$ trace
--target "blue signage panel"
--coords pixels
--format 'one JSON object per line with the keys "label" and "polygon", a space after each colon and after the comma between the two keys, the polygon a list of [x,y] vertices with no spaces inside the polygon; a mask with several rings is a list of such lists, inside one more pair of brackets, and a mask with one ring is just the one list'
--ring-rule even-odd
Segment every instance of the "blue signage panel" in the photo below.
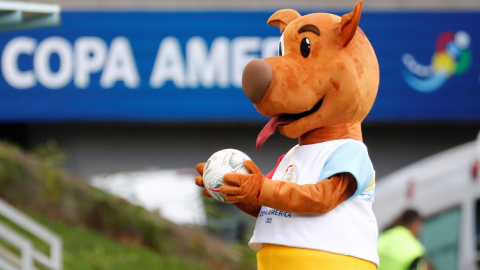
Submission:
{"label": "blue signage panel", "polygon": [[[252,59],[277,55],[279,35],[278,28],[267,26],[266,21],[273,12],[64,12],[62,26],[55,28],[4,32],[0,33],[1,68],[0,79],[0,122],[70,121],[265,121],[264,117],[257,112],[241,91],[241,77],[244,66]],[[363,12],[360,25],[373,45],[379,60],[381,74],[380,87],[376,102],[367,120],[371,122],[396,121],[480,121],[480,60],[480,19],[480,13],[429,13]]]}

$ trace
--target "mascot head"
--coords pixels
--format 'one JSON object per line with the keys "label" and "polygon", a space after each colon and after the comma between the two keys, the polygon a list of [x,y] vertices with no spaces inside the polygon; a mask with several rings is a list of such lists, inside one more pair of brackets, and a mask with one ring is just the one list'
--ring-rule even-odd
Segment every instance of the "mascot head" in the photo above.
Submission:
{"label": "mascot head", "polygon": [[358,26],[361,14],[362,1],[360,0],[352,12],[341,17],[326,13],[318,13],[302,16],[294,10],[288,9],[276,11],[268,20],[268,25],[279,27],[281,34],[278,56],[249,62],[244,70],[242,81],[244,92],[260,113],[272,118],[259,135],[257,141],[257,149],[278,129],[282,134],[290,138],[302,138],[309,134],[342,130],[342,132],[360,132],[361,139],[360,123],[366,116],[374,103],[379,83],[379,69],[377,59],[372,46],[363,32]]}

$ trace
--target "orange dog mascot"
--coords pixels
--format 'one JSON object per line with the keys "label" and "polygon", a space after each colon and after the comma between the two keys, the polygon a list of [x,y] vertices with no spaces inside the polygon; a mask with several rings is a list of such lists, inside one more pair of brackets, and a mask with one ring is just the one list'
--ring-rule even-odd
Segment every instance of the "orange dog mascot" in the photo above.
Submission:
{"label": "orange dog mascot", "polygon": [[[320,13],[303,16],[291,9],[277,11],[268,19],[268,24],[279,27],[282,34],[279,47],[279,56],[251,61],[244,69],[242,82],[245,94],[261,114],[272,118],[257,137],[257,149],[278,129],[286,137],[299,139],[299,144],[279,159],[275,169],[264,177],[252,160],[244,163],[250,174],[229,173],[224,176],[225,185],[220,188],[226,199],[248,214],[258,217],[254,233],[249,245],[257,251],[258,270],[270,269],[363,270],[376,269],[379,261],[376,249],[377,227],[372,205],[375,189],[374,171],[366,147],[362,142],[361,123],[373,105],[379,85],[379,67],[373,48],[364,33],[358,26],[363,1],[359,1],[352,12],[341,17],[332,14]],[[197,185],[203,186],[203,179],[200,175],[196,180]],[[197,169],[202,175],[204,163],[197,165]]]}

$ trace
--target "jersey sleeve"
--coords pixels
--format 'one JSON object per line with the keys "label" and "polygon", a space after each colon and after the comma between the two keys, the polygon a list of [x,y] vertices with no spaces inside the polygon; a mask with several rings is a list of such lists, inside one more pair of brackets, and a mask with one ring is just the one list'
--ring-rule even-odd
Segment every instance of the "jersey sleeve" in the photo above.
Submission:
{"label": "jersey sleeve", "polygon": [[368,189],[374,182],[374,174],[373,167],[366,149],[361,143],[353,142],[348,142],[338,147],[327,159],[319,179],[321,181],[339,173],[350,173],[355,177],[357,184],[357,190],[350,198],[355,197]]}

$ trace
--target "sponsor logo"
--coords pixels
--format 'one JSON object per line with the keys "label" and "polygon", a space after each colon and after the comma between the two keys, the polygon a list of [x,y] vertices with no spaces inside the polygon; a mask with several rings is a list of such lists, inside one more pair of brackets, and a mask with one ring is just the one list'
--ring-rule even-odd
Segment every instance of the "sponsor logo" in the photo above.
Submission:
{"label": "sponsor logo", "polygon": [[433,92],[439,89],[450,77],[464,74],[471,67],[472,55],[469,48],[470,44],[470,35],[464,31],[453,32],[447,31],[440,34],[435,45],[435,52],[432,58],[430,65],[423,65],[417,62],[412,54],[403,54],[402,61],[406,68],[402,73],[403,77],[409,86],[420,92],[427,93]]}
{"label": "sponsor logo", "polygon": [[282,178],[282,181],[294,183],[297,183],[298,179],[298,169],[295,164],[290,164],[292,165],[288,166]]}
{"label": "sponsor logo", "polygon": [[266,223],[271,223],[272,222],[272,218],[267,218]]}

